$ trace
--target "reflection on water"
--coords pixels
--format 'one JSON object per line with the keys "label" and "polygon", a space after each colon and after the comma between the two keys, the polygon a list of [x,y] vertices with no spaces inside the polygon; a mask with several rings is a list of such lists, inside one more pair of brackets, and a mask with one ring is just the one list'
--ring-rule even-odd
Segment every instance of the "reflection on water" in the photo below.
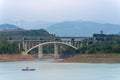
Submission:
{"label": "reflection on water", "polygon": [[[0,80],[120,80],[120,64],[92,64],[76,63],[43,63],[43,61],[42,61],[36,60],[38,61],[28,61],[12,62],[0,62]],[[37,70],[33,71],[23,71],[20,69],[27,67],[25,66],[29,66],[29,68],[34,68]]]}

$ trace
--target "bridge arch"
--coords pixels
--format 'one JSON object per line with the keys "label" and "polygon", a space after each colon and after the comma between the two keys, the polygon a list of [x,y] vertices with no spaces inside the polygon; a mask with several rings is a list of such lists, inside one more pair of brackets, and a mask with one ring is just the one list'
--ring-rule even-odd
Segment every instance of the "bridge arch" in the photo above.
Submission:
{"label": "bridge arch", "polygon": [[57,42],[53,41],[55,42],[47,42],[41,43],[31,48],[26,51],[26,54],[28,54],[28,52],[29,52],[35,48],[37,48],[37,47],[49,44],[61,44],[71,47],[75,49],[79,49],[78,48],[69,44],[62,42]]}

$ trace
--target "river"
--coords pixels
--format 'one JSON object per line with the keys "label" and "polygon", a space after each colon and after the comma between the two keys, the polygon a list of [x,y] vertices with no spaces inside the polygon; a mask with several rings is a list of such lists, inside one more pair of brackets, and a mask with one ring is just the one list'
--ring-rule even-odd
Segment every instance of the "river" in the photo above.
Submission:
{"label": "river", "polygon": [[[11,62],[0,62],[0,80],[120,80],[120,64],[97,64],[81,63],[53,63],[43,62],[38,60],[36,61],[27,61]],[[33,71],[22,71],[21,69],[25,68],[27,65],[30,68],[34,68],[37,70]]]}

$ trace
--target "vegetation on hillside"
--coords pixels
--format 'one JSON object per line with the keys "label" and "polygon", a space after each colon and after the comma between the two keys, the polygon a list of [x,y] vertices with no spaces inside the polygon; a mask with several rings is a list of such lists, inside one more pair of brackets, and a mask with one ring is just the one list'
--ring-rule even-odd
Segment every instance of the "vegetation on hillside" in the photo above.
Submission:
{"label": "vegetation on hillside", "polygon": [[93,36],[96,40],[93,41],[93,44],[86,46],[83,47],[78,50],[79,53],[118,53],[119,55],[120,51],[120,36],[118,35],[113,35],[99,34],[94,34]]}
{"label": "vegetation on hillside", "polygon": [[24,38],[25,39],[54,39],[54,35],[50,34],[46,31],[43,29],[39,29],[41,30],[27,30],[13,31],[1,31],[0,34],[0,39],[15,39],[20,40]]}
{"label": "vegetation on hillside", "polygon": [[20,51],[18,48],[18,45],[15,43],[11,43],[5,40],[1,40],[0,43],[0,54],[13,54],[21,52]]}

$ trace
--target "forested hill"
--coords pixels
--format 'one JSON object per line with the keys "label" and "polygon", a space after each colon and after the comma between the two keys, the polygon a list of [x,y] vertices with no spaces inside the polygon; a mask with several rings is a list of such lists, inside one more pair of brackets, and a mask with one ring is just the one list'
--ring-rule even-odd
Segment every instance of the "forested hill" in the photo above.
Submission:
{"label": "forested hill", "polygon": [[23,39],[54,39],[54,36],[53,35],[48,33],[48,32],[43,29],[39,29],[41,30],[22,30],[16,31],[18,30],[12,31],[0,31],[0,39],[15,39],[17,40],[20,39],[18,40]]}

